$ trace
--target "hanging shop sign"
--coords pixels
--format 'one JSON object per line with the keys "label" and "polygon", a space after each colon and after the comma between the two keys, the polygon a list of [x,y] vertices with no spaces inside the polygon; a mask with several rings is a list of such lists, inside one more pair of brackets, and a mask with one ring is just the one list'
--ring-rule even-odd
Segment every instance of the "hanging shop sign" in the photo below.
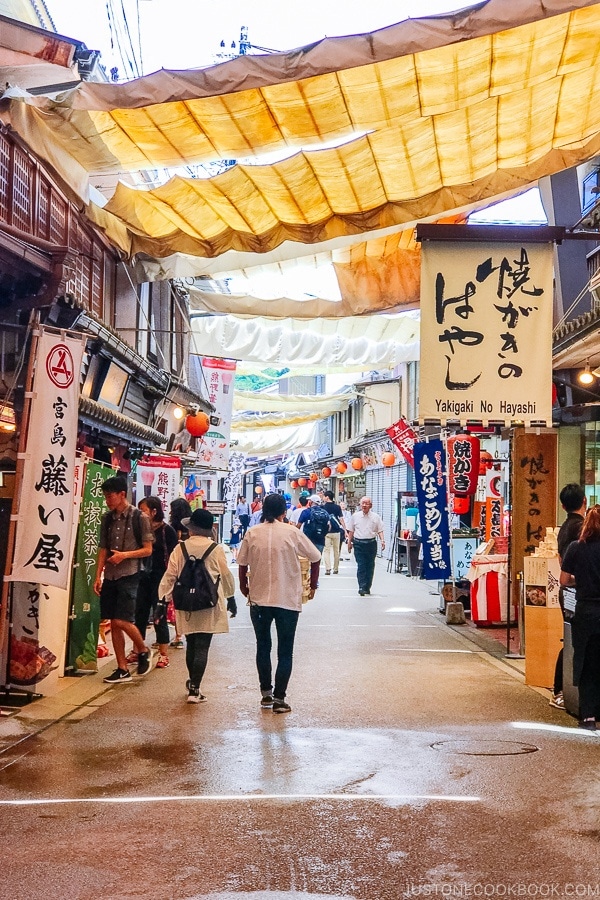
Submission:
{"label": "hanging shop sign", "polygon": [[423,561],[423,577],[430,580],[448,578],[451,572],[450,553],[450,539],[448,505],[446,482],[446,464],[444,447],[440,439],[427,442],[419,442],[414,445],[415,477],[422,537]]}
{"label": "hanging shop sign", "polygon": [[479,474],[480,448],[479,439],[471,435],[461,434],[448,437],[447,442],[449,489],[451,493],[458,497],[468,497],[476,492]]}
{"label": "hanging shop sign", "polygon": [[179,459],[175,457],[152,455],[138,461],[136,471],[136,499],[138,503],[146,497],[154,496],[160,499],[166,518],[168,515],[171,501],[179,497],[180,493],[179,489],[181,468]]}
{"label": "hanging shop sign", "polygon": [[447,420],[493,422],[551,423],[553,244],[472,243],[423,242],[421,258],[421,349],[419,414],[422,419],[443,422]]}
{"label": "hanging shop sign", "polygon": [[72,562],[70,551],[73,528],[74,489],[80,371],[85,339],[53,334],[42,330],[38,343],[23,472],[23,477],[16,530],[15,552],[10,580],[36,582],[67,589]]}
{"label": "hanging shop sign", "polygon": [[235,376],[236,362],[226,359],[202,357],[202,368],[208,387],[209,400],[214,406],[216,410],[216,420],[220,423],[212,427],[199,441],[197,461],[200,466],[222,471],[228,471],[230,439],[233,399],[233,384]]}
{"label": "hanging shop sign", "polygon": [[418,435],[409,424],[406,419],[402,417],[395,423],[385,430],[392,442],[398,449],[408,464],[414,468],[414,462],[413,449],[414,445],[418,440]]}

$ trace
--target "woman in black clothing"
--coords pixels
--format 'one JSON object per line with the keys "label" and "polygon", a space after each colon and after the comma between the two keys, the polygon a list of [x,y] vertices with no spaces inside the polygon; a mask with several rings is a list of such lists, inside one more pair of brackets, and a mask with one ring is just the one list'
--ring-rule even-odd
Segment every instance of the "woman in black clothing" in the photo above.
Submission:
{"label": "woman in black clothing", "polygon": [[[178,541],[186,540],[190,535],[189,529],[182,524],[182,519],[188,519],[192,514],[192,510],[188,501],[183,498],[177,498],[171,502],[170,509],[170,523],[176,532]],[[174,638],[169,645],[175,649],[184,649],[183,635],[176,632]],[[175,616],[174,609],[170,603],[169,609],[172,616],[171,623],[175,625]]]}
{"label": "woman in black clothing", "polygon": [[154,537],[150,568],[141,572],[136,602],[135,623],[144,639],[151,611],[153,610],[156,638],[159,648],[159,656],[156,668],[166,668],[169,664],[168,654],[169,636],[169,629],[166,617],[166,608],[163,604],[159,605],[158,586],[167,567],[169,556],[178,542],[177,535],[174,529],[164,521],[164,514],[161,499],[151,496],[145,498],[138,504],[140,511],[150,519]]}
{"label": "woman in black clothing", "polygon": [[571,623],[574,655],[573,664],[573,683],[579,687],[580,727],[596,731],[596,716],[600,714],[600,506],[596,505],[590,509],[584,521],[579,540],[571,543],[566,550],[561,565],[560,583],[564,587],[576,585],[576,604],[575,613]]}

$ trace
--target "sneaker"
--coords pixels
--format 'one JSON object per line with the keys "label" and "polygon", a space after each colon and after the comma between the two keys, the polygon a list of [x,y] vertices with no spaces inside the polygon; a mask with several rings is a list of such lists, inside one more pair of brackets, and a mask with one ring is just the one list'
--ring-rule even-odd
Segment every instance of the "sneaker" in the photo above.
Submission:
{"label": "sneaker", "polygon": [[193,685],[189,679],[188,679],[186,683],[186,687],[188,691],[187,703],[198,703],[207,701],[207,697],[201,694],[198,686]]}
{"label": "sneaker", "polygon": [[172,648],[177,649],[184,649],[184,642],[181,640],[175,640],[171,641],[169,646]]}
{"label": "sneaker", "polygon": [[565,709],[565,704],[563,694],[561,691],[553,696],[549,702],[549,705],[555,708],[563,710]]}
{"label": "sneaker", "polygon": [[330,570],[326,570],[325,573],[325,575],[330,575],[331,573],[331,571]]}
{"label": "sneaker", "polygon": [[594,732],[597,730],[596,723],[595,719],[585,719],[579,721],[579,728],[582,729]]}
{"label": "sneaker", "polygon": [[142,676],[148,673],[151,667],[151,652],[149,651],[138,653],[138,660],[136,673],[138,676]]}
{"label": "sneaker", "polygon": [[283,700],[279,700],[275,698],[273,700],[273,713],[288,713],[292,711],[290,705]]}
{"label": "sneaker", "polygon": [[261,698],[261,703],[260,701],[261,708],[269,708],[273,706],[274,700],[272,695],[266,695]]}
{"label": "sneaker", "polygon": [[126,658],[126,662],[130,665],[136,664],[138,661],[138,654],[136,651],[132,650],[128,655]]}
{"label": "sneaker", "polygon": [[166,655],[159,654],[158,659],[156,664],[156,668],[164,669],[170,665],[169,659]]}
{"label": "sneaker", "polygon": [[365,596],[366,592],[363,590],[359,590],[358,592],[359,596]]}
{"label": "sneaker", "polygon": [[129,671],[123,669],[117,668],[111,675],[104,678],[103,681],[110,684],[120,684],[132,681],[132,677]]}
{"label": "sneaker", "polygon": [[338,574],[338,570],[333,570],[333,574]]}

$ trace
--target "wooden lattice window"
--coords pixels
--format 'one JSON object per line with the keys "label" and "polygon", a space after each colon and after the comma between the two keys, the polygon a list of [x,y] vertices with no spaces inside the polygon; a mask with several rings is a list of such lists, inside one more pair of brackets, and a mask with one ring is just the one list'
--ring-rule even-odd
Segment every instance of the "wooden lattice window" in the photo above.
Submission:
{"label": "wooden lattice window", "polygon": [[8,223],[9,219],[10,201],[9,194],[10,172],[10,162],[11,146],[5,135],[0,135],[0,219]]}
{"label": "wooden lattice window", "polygon": [[25,232],[31,233],[31,208],[33,173],[33,165],[25,153],[15,146],[13,160],[12,205],[12,224],[17,228]]}
{"label": "wooden lattice window", "polygon": [[52,190],[50,197],[50,224],[49,239],[55,243],[62,246],[67,245],[67,205],[65,201]]}
{"label": "wooden lattice window", "polygon": [[48,183],[40,179],[39,184],[38,209],[38,217],[37,232],[39,237],[48,240],[49,236],[50,208],[50,199],[51,191]]}

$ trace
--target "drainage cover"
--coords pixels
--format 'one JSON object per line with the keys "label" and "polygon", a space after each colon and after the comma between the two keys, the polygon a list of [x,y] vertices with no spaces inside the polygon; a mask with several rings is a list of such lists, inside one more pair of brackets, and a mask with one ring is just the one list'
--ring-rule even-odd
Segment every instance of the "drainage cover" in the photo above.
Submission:
{"label": "drainage cover", "polygon": [[528,754],[540,750],[537,746],[514,741],[490,740],[452,740],[448,741],[439,741],[430,745],[433,749],[456,754],[479,756],[498,756]]}

